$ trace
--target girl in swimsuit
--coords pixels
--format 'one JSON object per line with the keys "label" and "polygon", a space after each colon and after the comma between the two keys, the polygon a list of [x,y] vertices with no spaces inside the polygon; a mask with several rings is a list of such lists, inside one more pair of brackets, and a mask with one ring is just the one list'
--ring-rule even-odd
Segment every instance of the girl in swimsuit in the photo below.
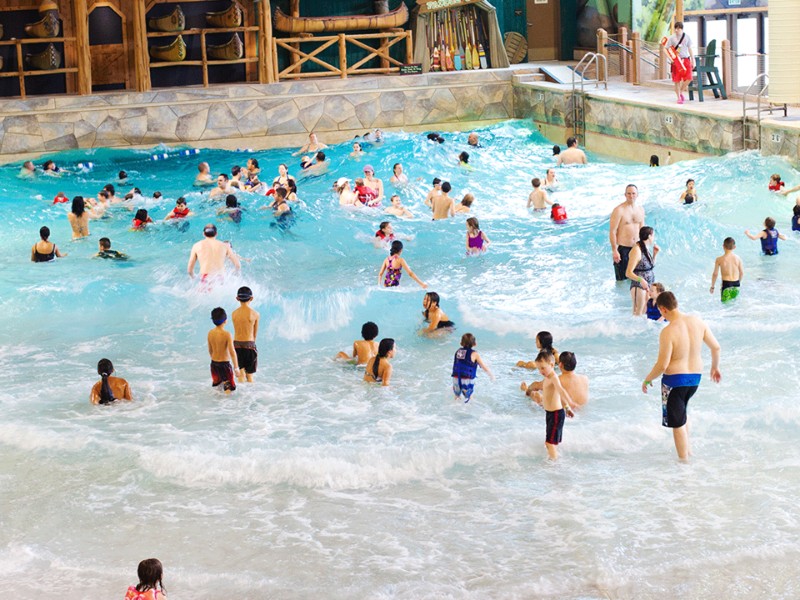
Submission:
{"label": "girl in swimsuit", "polygon": [[140,562],[138,566],[138,571],[139,583],[135,586],[129,586],[124,600],[166,600],[166,597],[162,581],[163,569],[161,562],[157,559],[151,558]]}
{"label": "girl in swimsuit", "polygon": [[40,227],[40,241],[32,246],[31,262],[49,262],[55,260],[56,257],[63,257],[68,255],[60,252],[54,243],[49,242],[50,231],[47,226]]}
{"label": "girl in swimsuit", "polygon": [[101,377],[101,381],[97,382],[92,388],[90,396],[90,400],[92,404],[109,404],[119,399],[132,400],[132,396],[129,384],[124,378],[112,377],[114,370],[112,362],[108,359],[103,358],[98,362],[97,371]]}
{"label": "girl in swimsuit", "polygon": [[466,251],[468,255],[472,255],[479,254],[485,251],[490,242],[489,238],[480,230],[479,221],[475,217],[471,217],[466,220],[467,233],[466,240]]}
{"label": "girl in swimsuit", "polygon": [[[631,281],[630,288],[634,315],[645,315],[649,287],[654,281],[654,267],[655,259],[659,249],[654,240],[654,231],[652,227],[644,226],[639,230],[639,240],[630,253],[626,275]],[[652,245],[652,254],[648,248],[648,244]]]}
{"label": "girl in swimsuit", "polygon": [[361,143],[356,141],[352,145],[353,150],[350,154],[350,158],[359,158],[365,155],[362,149]]}
{"label": "girl in swimsuit", "polygon": [[430,322],[428,326],[422,330],[422,333],[429,334],[444,329],[452,329],[455,325],[448,317],[439,306],[440,300],[439,294],[435,292],[427,292],[423,299],[423,306],[425,310],[422,312],[425,321]]}
{"label": "girl in swimsuit", "polygon": [[365,373],[363,380],[367,382],[379,383],[384,387],[388,387],[392,373],[392,366],[388,361],[395,356],[395,343],[393,338],[385,338],[380,341],[377,355],[369,360],[366,366]]}
{"label": "girl in swimsuit", "polygon": [[147,224],[153,223],[152,218],[148,214],[147,209],[138,209],[133,220],[132,225],[132,230],[144,230]]}
{"label": "girl in swimsuit", "polygon": [[273,181],[273,188],[280,186],[281,187],[287,187],[290,180],[294,180],[294,177],[288,173],[288,168],[286,164],[279,164],[279,175]]}
{"label": "girl in swimsuit", "polygon": [[395,240],[391,245],[389,257],[385,259],[379,273],[378,284],[388,288],[399,286],[402,268],[405,268],[411,278],[417,282],[424,290],[428,286],[418,278],[400,255],[403,250],[403,245],[401,241]]}

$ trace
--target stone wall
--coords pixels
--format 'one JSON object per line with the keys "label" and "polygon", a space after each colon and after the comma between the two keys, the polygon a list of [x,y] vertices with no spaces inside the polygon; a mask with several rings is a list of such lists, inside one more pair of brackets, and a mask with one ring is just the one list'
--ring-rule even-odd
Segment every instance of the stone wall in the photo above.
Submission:
{"label": "stone wall", "polygon": [[409,76],[386,76],[289,82],[266,85],[234,85],[226,87],[173,89],[140,93],[110,93],[87,96],[63,96],[0,101],[0,154],[14,155],[79,148],[110,147],[183,143],[201,145],[231,139],[247,144],[246,138],[302,137],[312,130],[322,133],[337,132],[325,138],[335,141],[363,133],[371,128],[414,128],[513,119],[511,70],[499,70],[425,74]]}

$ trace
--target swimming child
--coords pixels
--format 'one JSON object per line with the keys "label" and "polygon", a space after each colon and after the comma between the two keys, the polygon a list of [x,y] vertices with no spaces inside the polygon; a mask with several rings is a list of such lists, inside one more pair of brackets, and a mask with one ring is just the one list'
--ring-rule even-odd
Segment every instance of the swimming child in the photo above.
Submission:
{"label": "swimming child", "polygon": [[25,161],[19,171],[17,177],[20,178],[30,178],[35,176],[35,167],[32,161]]}
{"label": "swimming child", "polygon": [[455,214],[462,213],[469,213],[472,205],[474,201],[474,194],[470,193],[465,194],[460,203],[455,206],[454,212]]}
{"label": "swimming child", "polygon": [[695,179],[688,179],[686,182],[686,189],[681,193],[680,200],[684,205],[688,205],[698,201],[699,199],[695,186]]}
{"label": "swimming child", "polygon": [[138,566],[138,573],[139,583],[135,586],[129,586],[124,600],[166,600],[165,590],[162,582],[163,572],[162,562],[155,558],[149,558],[140,562]]}
{"label": "swimming child", "polygon": [[364,156],[365,154],[363,150],[360,142],[354,141],[352,147],[353,151],[349,154],[351,158],[359,158]]}
{"label": "swimming child", "polygon": [[455,325],[444,312],[440,307],[440,297],[438,293],[434,292],[427,292],[423,299],[423,308],[426,309],[422,312],[425,321],[430,324],[422,330],[422,333],[433,333],[440,330],[447,329],[453,329]]}
{"label": "swimming child", "polygon": [[[210,314],[215,327],[208,334],[208,348],[211,360],[210,368],[212,379],[212,388],[222,385],[226,394],[236,390],[236,385],[234,378],[234,371],[239,371],[238,359],[234,348],[233,339],[230,333],[224,329],[227,321],[227,314],[223,308],[217,306]],[[233,368],[229,359],[233,360]]]}
{"label": "swimming child", "polygon": [[[542,351],[547,351],[553,354],[557,363],[559,354],[553,346],[553,337],[551,333],[547,331],[541,331],[536,334],[535,343],[537,350]],[[516,364],[517,367],[524,368],[532,370],[536,369],[535,361],[518,361]]]}
{"label": "swimming child", "polygon": [[226,204],[224,208],[218,209],[217,214],[229,219],[235,223],[241,223],[242,214],[242,210],[239,205],[237,198],[233,193],[226,196]]}
{"label": "swimming child", "polygon": [[186,201],[184,197],[179,197],[176,201],[175,207],[166,216],[164,220],[177,219],[181,219],[190,216],[191,212],[187,205]]}
{"label": "swimming child", "polygon": [[400,197],[396,193],[390,197],[390,206],[385,209],[385,213],[393,215],[398,217],[405,218],[413,218],[413,214],[402,204]]}
{"label": "swimming child", "polygon": [[792,227],[792,231],[800,231],[800,205],[796,204],[793,208],[793,216],[791,221]]}
{"label": "swimming child", "polygon": [[121,170],[118,174],[118,179],[117,183],[120,185],[127,185],[128,183],[128,176],[126,172],[127,171]]}
{"label": "swimming child", "polygon": [[377,354],[369,359],[366,365],[363,381],[379,383],[384,387],[388,387],[389,385],[392,373],[392,366],[389,361],[395,354],[395,343],[393,338],[385,338],[380,341],[378,347]]}
{"label": "swimming child", "polygon": [[651,155],[649,163],[650,168],[651,167],[659,167],[660,165],[660,160],[658,156],[659,155]]}
{"label": "swimming child", "polygon": [[648,297],[646,308],[646,315],[648,319],[658,321],[664,321],[664,318],[658,309],[656,301],[659,294],[665,291],[665,286],[659,282],[654,282],[647,289]]}
{"label": "swimming child", "polygon": [[132,223],[132,230],[144,230],[147,224],[153,223],[151,216],[150,218],[146,209],[139,208],[136,213]]}
{"label": "swimming child", "polygon": [[257,369],[258,354],[256,344],[259,321],[259,313],[250,307],[253,297],[252,291],[249,287],[243,286],[238,289],[236,298],[240,303],[240,307],[233,311],[232,316],[234,331],[233,344],[239,367],[238,372],[238,378],[240,382],[253,382],[253,375]]}
{"label": "swimming child", "polygon": [[56,196],[55,196],[53,200],[53,204],[65,203],[69,203],[69,199],[64,192],[58,192]]}
{"label": "swimming child", "polygon": [[724,302],[734,299],[739,295],[739,289],[741,280],[744,274],[743,264],[741,258],[735,255],[734,251],[736,247],[735,241],[731,236],[724,240],[723,244],[724,254],[715,260],[710,289],[710,293],[714,293],[717,276],[721,273],[721,301]]}
{"label": "swimming child", "polygon": [[379,229],[375,234],[376,240],[382,243],[391,243],[395,238],[393,228],[389,221],[380,222]]}
{"label": "swimming child", "polygon": [[544,378],[542,390],[542,405],[546,413],[546,435],[545,444],[549,459],[554,460],[558,458],[557,446],[562,442],[562,436],[563,424],[566,416],[574,417],[571,398],[556,375],[554,369],[555,361],[552,353],[541,351],[535,361],[536,367]]}
{"label": "swimming child", "polygon": [[533,178],[531,181],[533,189],[529,196],[527,204],[527,209],[532,207],[536,211],[540,211],[545,209],[547,204],[554,204],[549,199],[545,190],[541,188],[541,180],[538,178]]}
{"label": "swimming child", "polygon": [[424,290],[428,286],[417,277],[406,262],[401,256],[403,249],[402,241],[396,240],[391,244],[389,257],[385,259],[379,273],[378,284],[388,288],[399,286],[403,268],[405,268],[411,278],[420,285]]}
{"label": "swimming child", "polygon": [[473,166],[469,164],[469,155],[466,151],[462,151],[459,155],[459,166],[464,169],[470,171],[474,170]]}
{"label": "swimming child", "polygon": [[455,352],[452,373],[452,383],[455,399],[459,401],[462,396],[465,398],[464,403],[468,403],[473,395],[478,365],[489,375],[491,381],[495,380],[493,373],[474,349],[476,345],[476,337],[470,333],[464,333],[460,342],[461,347]]}
{"label": "swimming child", "polygon": [[469,255],[479,254],[486,251],[487,247],[490,243],[490,241],[486,235],[480,230],[478,219],[474,217],[470,217],[466,221],[467,234],[466,239],[466,253]]}
{"label": "swimming child", "polygon": [[553,222],[560,224],[565,223],[568,219],[566,211],[558,202],[554,202],[556,203],[552,203],[551,212],[550,216]]}
{"label": "swimming child", "polygon": [[785,183],[781,179],[781,174],[771,174],[768,186],[769,191],[780,192],[783,187],[785,187]]}
{"label": "swimming child", "polygon": [[129,384],[125,379],[111,376],[115,371],[112,363],[109,359],[103,358],[98,362],[97,369],[97,373],[101,376],[101,380],[93,385],[90,395],[90,400],[92,404],[110,404],[117,400],[132,400],[132,396]]}
{"label": "swimming child", "polygon": [[344,359],[349,361],[356,365],[366,365],[372,357],[376,356],[378,349],[378,345],[375,339],[379,333],[378,325],[373,322],[369,321],[362,325],[361,331],[362,339],[353,342],[353,355],[351,356],[344,352],[339,352],[336,357],[338,359]]}
{"label": "swimming child", "polygon": [[111,240],[107,237],[103,237],[98,240],[98,252],[93,256],[96,258],[119,260],[127,260],[128,256],[125,254],[112,249],[111,248]]}
{"label": "swimming child", "polygon": [[764,222],[765,228],[757,235],[753,235],[747,230],[744,232],[747,237],[753,240],[760,239],[763,254],[768,255],[778,255],[778,239],[786,240],[786,236],[779,233],[775,226],[776,222],[773,218],[767,217]]}

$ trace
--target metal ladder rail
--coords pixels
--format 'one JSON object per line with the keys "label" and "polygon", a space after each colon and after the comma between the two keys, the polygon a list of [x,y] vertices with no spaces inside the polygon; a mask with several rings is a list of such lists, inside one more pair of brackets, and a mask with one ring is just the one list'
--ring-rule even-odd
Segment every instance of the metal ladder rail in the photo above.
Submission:
{"label": "metal ladder rail", "polygon": [[[591,52],[584,55],[573,69],[572,76],[572,102],[573,134],[583,143],[585,135],[585,84],[593,81],[598,88],[601,82],[607,90],[607,83],[608,77],[606,56],[600,54]],[[583,75],[589,68],[594,63],[597,76],[594,80],[587,80]],[[578,98],[576,75],[580,75],[580,95]],[[602,64],[602,80],[600,79],[601,71]],[[583,70],[579,70],[582,65]]]}
{"label": "metal ladder rail", "polygon": [[[757,76],[744,93],[742,98],[743,102],[743,108],[742,137],[743,149],[748,150],[748,143],[754,143],[756,149],[761,149],[761,101],[769,86],[769,77],[767,73],[761,72]],[[752,110],[756,110],[756,138],[748,137],[748,132],[753,123],[749,122],[747,112]],[[763,84],[756,95],[756,106],[747,107],[747,97],[753,93],[755,87],[763,80]],[[772,106],[768,110],[772,115]]]}

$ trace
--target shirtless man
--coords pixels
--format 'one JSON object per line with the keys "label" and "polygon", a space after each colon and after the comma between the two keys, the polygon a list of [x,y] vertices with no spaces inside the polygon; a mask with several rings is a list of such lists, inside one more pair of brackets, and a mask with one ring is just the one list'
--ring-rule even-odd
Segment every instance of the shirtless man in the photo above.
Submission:
{"label": "shirtless man", "polygon": [[626,200],[614,208],[611,214],[609,229],[609,239],[612,250],[616,281],[625,281],[629,254],[638,239],[639,229],[644,226],[645,214],[644,208],[636,205],[636,200],[638,196],[638,189],[636,185],[630,183],[625,190]]}
{"label": "shirtless man", "polygon": [[212,224],[207,224],[204,229],[204,239],[194,244],[191,251],[187,269],[189,276],[194,278],[194,264],[199,261],[200,273],[202,279],[204,280],[213,275],[217,275],[223,272],[226,258],[230,260],[238,271],[241,267],[239,259],[230,246],[216,239],[217,231],[216,226]]}
{"label": "shirtless man", "polygon": [[468,135],[468,145],[474,147],[481,147],[479,141],[478,133],[472,132]]}
{"label": "shirtless man", "polygon": [[432,202],[433,220],[440,220],[455,216],[455,207],[454,200],[448,195],[451,190],[451,186],[449,182],[443,182],[441,185],[441,194],[432,198]]}
{"label": "shirtless man", "polygon": [[210,173],[210,165],[206,162],[201,162],[198,166],[199,173],[196,177],[194,184],[196,186],[208,186],[214,184],[214,180]]}
{"label": "shirtless man", "polygon": [[433,187],[428,193],[424,201],[425,205],[432,208],[432,201],[434,197],[441,195],[441,179],[435,177],[432,182]]}
{"label": "shirtless man", "polygon": [[558,154],[557,162],[557,166],[575,164],[587,164],[587,158],[584,152],[578,148],[578,143],[576,137],[569,137],[567,140],[567,149]]}
{"label": "shirtless man", "polygon": [[236,190],[231,186],[227,174],[221,173],[217,179],[217,187],[212,190],[209,194],[209,198],[213,199],[222,198],[227,198],[227,195],[234,194]]}
{"label": "shirtless man", "polygon": [[668,323],[659,336],[659,354],[656,362],[642,384],[642,392],[647,394],[647,388],[661,375],[662,417],[662,425],[673,429],[674,441],[678,456],[682,460],[686,460],[691,452],[687,424],[687,404],[699,386],[703,364],[701,356],[702,343],[705,343],[711,351],[712,361],[710,372],[711,379],[717,384],[721,378],[719,363],[721,348],[708,326],[698,317],[686,315],[678,311],[678,301],[672,292],[662,292],[657,299],[657,308]]}

